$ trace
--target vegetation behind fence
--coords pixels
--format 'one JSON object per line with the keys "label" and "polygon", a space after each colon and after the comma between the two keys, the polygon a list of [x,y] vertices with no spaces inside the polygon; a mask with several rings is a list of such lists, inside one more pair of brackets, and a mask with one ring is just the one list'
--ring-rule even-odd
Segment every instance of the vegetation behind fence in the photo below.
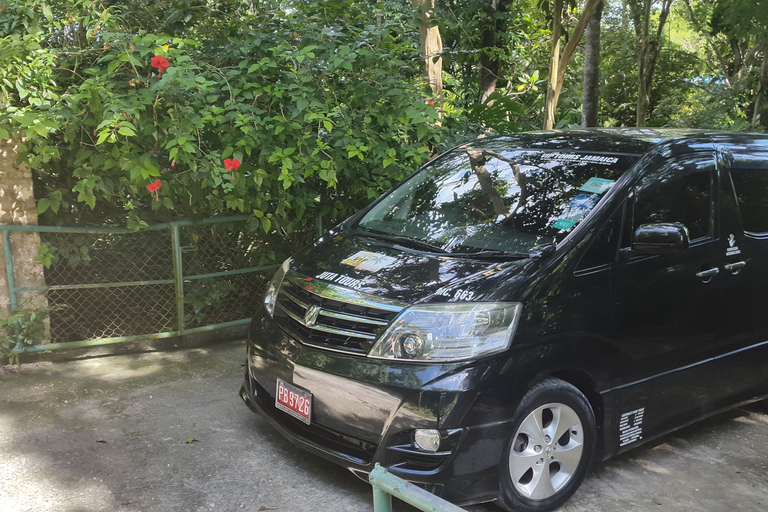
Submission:
{"label": "vegetation behind fence", "polygon": [[[44,287],[16,287],[12,275],[14,263],[7,250],[6,270],[8,274],[12,307],[19,308],[19,294],[31,292],[46,293],[50,311],[50,344],[43,345],[46,349],[158,337],[163,337],[246,324],[260,302],[265,281],[274,265],[263,265],[264,255],[255,237],[250,236],[247,226],[248,216],[211,218],[198,223],[183,221],[154,226],[137,232],[116,228],[71,228],[36,226],[0,226],[6,240],[12,242],[9,231],[38,231],[41,238],[41,258],[46,265]],[[25,347],[25,351],[41,350],[41,347]]]}

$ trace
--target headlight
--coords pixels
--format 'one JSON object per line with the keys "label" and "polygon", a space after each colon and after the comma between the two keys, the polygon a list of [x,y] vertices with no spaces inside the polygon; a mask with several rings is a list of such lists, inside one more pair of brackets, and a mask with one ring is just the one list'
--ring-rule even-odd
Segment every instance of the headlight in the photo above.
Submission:
{"label": "headlight", "polygon": [[283,280],[288,270],[291,261],[288,257],[277,270],[272,279],[270,280],[264,300],[265,307],[271,318],[274,314],[278,293]]}
{"label": "headlight", "polygon": [[415,306],[405,309],[387,329],[369,353],[369,357],[415,361],[453,361],[473,358],[506,350],[510,345],[522,308],[520,303],[464,303]]}

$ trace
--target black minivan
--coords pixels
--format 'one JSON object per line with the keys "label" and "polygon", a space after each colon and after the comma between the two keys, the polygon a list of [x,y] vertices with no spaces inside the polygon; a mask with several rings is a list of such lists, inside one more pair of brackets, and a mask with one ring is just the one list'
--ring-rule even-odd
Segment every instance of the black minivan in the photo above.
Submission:
{"label": "black minivan", "polygon": [[377,464],[458,505],[495,500],[510,510],[543,511],[558,507],[576,491],[591,463],[612,457],[644,442],[728,408],[768,397],[768,135],[645,129],[545,132],[483,138],[457,147],[437,157],[367,207],[282,264],[250,326],[245,381],[240,393],[249,408],[264,413],[275,427],[297,445],[364,476]]}

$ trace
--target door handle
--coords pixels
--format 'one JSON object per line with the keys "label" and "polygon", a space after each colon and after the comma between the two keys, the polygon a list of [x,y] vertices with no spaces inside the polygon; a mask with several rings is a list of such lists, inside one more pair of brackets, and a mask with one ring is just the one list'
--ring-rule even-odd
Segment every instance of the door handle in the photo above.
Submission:
{"label": "door handle", "polygon": [[724,265],[725,269],[732,273],[732,275],[736,275],[739,274],[742,269],[746,266],[746,262],[744,261],[738,261],[740,262],[736,262],[729,264]]}
{"label": "door handle", "polygon": [[705,283],[707,283],[711,281],[713,277],[719,273],[719,268],[716,267],[698,272],[696,275],[698,277]]}

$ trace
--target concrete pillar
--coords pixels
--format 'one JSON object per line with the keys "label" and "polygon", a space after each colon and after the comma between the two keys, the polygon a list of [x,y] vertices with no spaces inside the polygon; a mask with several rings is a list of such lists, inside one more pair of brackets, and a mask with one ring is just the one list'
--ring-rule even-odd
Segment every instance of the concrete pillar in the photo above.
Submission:
{"label": "concrete pillar", "polygon": [[[0,224],[36,225],[38,220],[36,204],[33,193],[31,171],[26,164],[16,165],[17,145],[12,141],[0,141]],[[45,286],[43,267],[41,263],[32,260],[39,254],[40,238],[38,233],[11,232],[10,241],[16,287]],[[11,304],[6,271],[5,252],[2,238],[0,238],[0,307],[10,311]],[[30,292],[18,295],[18,307],[33,309],[48,306],[46,292]]]}

